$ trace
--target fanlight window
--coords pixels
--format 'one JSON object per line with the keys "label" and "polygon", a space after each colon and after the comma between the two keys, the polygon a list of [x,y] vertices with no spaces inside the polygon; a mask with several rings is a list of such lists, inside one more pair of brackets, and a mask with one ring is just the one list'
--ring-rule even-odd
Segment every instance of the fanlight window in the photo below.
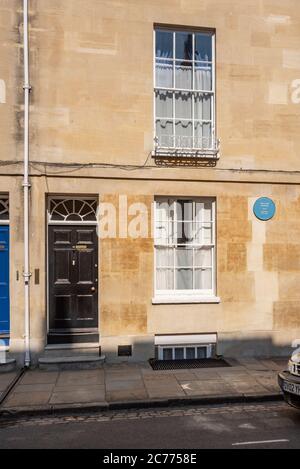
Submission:
{"label": "fanlight window", "polygon": [[49,216],[49,221],[68,222],[96,222],[97,200],[95,199],[73,199],[50,199]]}
{"label": "fanlight window", "polygon": [[2,198],[4,197],[0,198],[0,220],[9,220],[9,201],[8,197]]}

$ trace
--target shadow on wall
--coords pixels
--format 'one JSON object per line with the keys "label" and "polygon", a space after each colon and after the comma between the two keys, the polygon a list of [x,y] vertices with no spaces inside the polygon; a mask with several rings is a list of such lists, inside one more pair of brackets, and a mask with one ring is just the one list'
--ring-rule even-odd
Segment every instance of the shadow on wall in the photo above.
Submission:
{"label": "shadow on wall", "polygon": [[[254,337],[237,339],[219,338],[217,346],[217,354],[229,358],[264,357],[262,358],[279,357],[286,357],[291,355],[295,349],[289,340],[285,343],[280,345],[275,343],[271,336],[262,338],[253,336]],[[145,362],[151,358],[155,358],[155,349],[153,336],[142,340],[134,339],[135,340],[125,342],[123,338],[119,345],[124,346],[128,345],[131,346],[131,356],[119,356],[118,351],[118,345],[111,346],[107,344],[105,347],[101,346],[100,353],[106,356],[107,363],[120,363],[124,362],[132,363]],[[23,349],[15,350],[12,352],[1,350],[1,359],[8,358],[15,358],[20,368],[24,363],[24,354]],[[31,351],[31,356],[32,366],[38,365],[38,358],[44,354],[44,350],[36,349],[32,346]],[[73,350],[74,355],[82,355],[89,353],[80,350]],[[174,337],[174,345],[176,345],[176,334]],[[63,351],[61,351],[61,356],[64,356]],[[292,340],[297,339],[295,336]]]}
{"label": "shadow on wall", "polygon": [[253,336],[250,338],[242,338],[239,340],[235,339],[223,338],[219,339],[217,350],[219,354],[229,358],[230,357],[236,358],[243,357],[283,357],[290,356],[295,349],[294,349],[291,342],[298,337],[291,338],[292,340],[288,337],[286,342],[281,344],[275,343],[273,337],[259,337]]}
{"label": "shadow on wall", "polygon": [[[264,357],[262,358],[286,357],[291,355],[295,349],[292,345],[292,341],[298,337],[293,337],[291,341],[288,336],[286,342],[281,344],[275,343],[273,337],[260,337],[252,336],[251,338],[231,339],[219,337],[216,354],[229,358]],[[155,347],[153,341],[150,337],[148,341],[140,341],[136,339],[132,342],[132,356],[128,357],[118,357],[118,348],[108,347],[102,349],[103,354],[106,355],[108,362],[139,362],[146,361],[151,358],[155,358]],[[176,345],[176,335],[174,335],[174,345]]]}

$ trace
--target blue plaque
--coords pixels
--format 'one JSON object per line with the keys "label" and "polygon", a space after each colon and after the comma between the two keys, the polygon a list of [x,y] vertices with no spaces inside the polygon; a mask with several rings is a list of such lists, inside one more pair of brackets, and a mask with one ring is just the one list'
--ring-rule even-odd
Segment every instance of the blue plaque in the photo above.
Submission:
{"label": "blue plaque", "polygon": [[276,210],[275,203],[270,198],[264,197],[260,197],[262,198],[257,199],[253,207],[253,211],[256,217],[260,220],[266,221],[272,219],[274,215]]}

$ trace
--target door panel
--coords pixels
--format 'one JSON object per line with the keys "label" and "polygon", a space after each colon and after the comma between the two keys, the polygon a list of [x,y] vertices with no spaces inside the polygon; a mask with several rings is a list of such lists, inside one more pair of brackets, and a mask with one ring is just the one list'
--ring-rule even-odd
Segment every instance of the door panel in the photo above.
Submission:
{"label": "door panel", "polygon": [[8,334],[10,329],[9,312],[10,307],[9,294],[9,226],[0,226],[0,334]]}
{"label": "door panel", "polygon": [[84,227],[75,225],[66,227],[54,226],[49,226],[49,248],[48,252],[49,260],[49,321],[50,331],[69,330],[70,332],[81,329],[93,329],[98,327],[98,292],[97,275],[98,253],[98,241],[95,226],[88,226]]}

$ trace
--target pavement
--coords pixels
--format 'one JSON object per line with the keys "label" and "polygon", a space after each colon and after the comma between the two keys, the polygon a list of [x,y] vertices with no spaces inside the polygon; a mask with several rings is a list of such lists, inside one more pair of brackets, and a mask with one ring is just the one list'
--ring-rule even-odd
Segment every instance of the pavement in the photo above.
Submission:
{"label": "pavement", "polygon": [[[211,403],[242,402],[259,401],[281,399],[281,392],[277,383],[277,373],[286,368],[287,358],[260,359],[250,358],[238,360],[226,360],[233,366],[227,367],[188,369],[168,371],[153,371],[148,362],[136,364],[123,363],[119,364],[104,364],[103,368],[94,370],[62,371],[42,371],[38,369],[26,371],[21,377],[0,406],[0,415],[43,412],[52,413],[74,409],[82,410],[87,409],[112,409],[134,407],[149,407],[196,403],[200,404]],[[16,373],[0,374],[0,393],[5,391],[9,385],[16,377]]]}
{"label": "pavement", "polygon": [[[0,419],[0,449],[48,448],[75,449],[103,449],[103,453],[95,453],[95,464],[103,463],[105,458],[118,457],[123,454],[136,456],[129,466],[138,466],[150,461],[160,463],[171,461],[174,454],[184,455],[182,449],[192,449],[199,467],[203,461],[203,452],[196,449],[209,448],[254,449],[258,448],[283,449],[300,448],[300,412],[283,402],[267,402],[265,403],[256,403],[196,406],[184,406],[148,409],[132,409],[84,413],[35,416],[26,416],[16,419]],[[81,455],[77,452],[73,455],[77,463]],[[82,458],[82,463],[86,465],[86,454]],[[149,449],[141,454],[137,449]],[[159,451],[159,448],[172,449],[169,451]],[[112,451],[123,448],[122,452]],[[31,463],[35,454],[31,454]],[[67,456],[72,459],[72,452]],[[50,452],[47,458],[51,457]]]}

